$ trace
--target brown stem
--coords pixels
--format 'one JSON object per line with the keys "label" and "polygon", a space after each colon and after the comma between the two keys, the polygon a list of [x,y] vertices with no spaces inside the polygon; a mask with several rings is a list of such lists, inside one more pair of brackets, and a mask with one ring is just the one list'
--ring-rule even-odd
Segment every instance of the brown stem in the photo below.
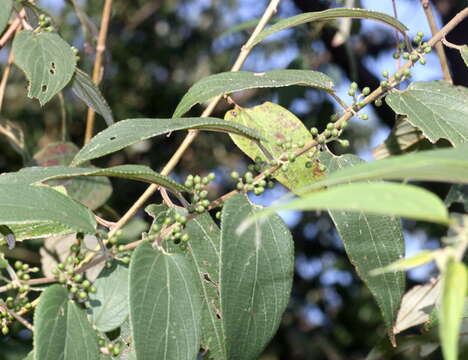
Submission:
{"label": "brown stem", "polygon": [[11,39],[18,28],[21,24],[22,23],[22,19],[26,16],[26,13],[24,9],[22,9],[19,14],[17,18],[13,21],[0,39],[0,49],[4,47],[7,42]]}
{"label": "brown stem", "polygon": [[[13,53],[11,49],[8,58],[7,63],[4,70],[1,81],[0,82],[0,111],[1,111],[3,103],[5,92],[6,87],[11,69],[11,68],[13,61]],[[21,27],[16,28],[19,30],[20,28]]]}
{"label": "brown stem", "polygon": [[31,331],[33,331],[33,326],[25,319],[21,316],[15,312],[9,309],[3,302],[4,301],[0,301],[0,308],[1,308],[6,312],[11,315],[18,321]]}
{"label": "brown stem", "polygon": [[[103,62],[103,57],[106,47],[106,40],[111,13],[112,5],[112,0],[106,0],[104,5],[103,12],[96,50],[96,57],[93,70],[92,79],[97,86],[101,81],[104,67]],[[93,136],[95,113],[92,108],[88,108],[87,115],[85,135],[84,143],[86,144],[91,138]]]}
{"label": "brown stem", "polygon": [[[444,80],[452,84],[453,82],[447,60],[445,52],[443,45],[439,41],[435,45],[436,50],[444,77]],[[421,0],[422,5],[431,30],[432,35],[435,36],[438,30],[435,21],[432,11],[431,5],[429,0]]]}

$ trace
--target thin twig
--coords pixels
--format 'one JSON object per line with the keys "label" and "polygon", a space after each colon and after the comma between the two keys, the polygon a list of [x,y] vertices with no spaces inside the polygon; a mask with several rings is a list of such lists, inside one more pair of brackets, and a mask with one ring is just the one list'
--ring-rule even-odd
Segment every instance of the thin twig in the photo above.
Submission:
{"label": "thin twig", "polygon": [[0,308],[1,308],[6,312],[12,316],[18,321],[25,326],[28,330],[33,331],[33,327],[28,321],[18,314],[13,311],[9,309],[3,301],[0,301]]}
{"label": "thin twig", "polygon": [[[400,35],[399,31],[395,29],[395,37],[396,45],[395,43],[396,48],[396,52],[400,51],[399,50],[399,43]],[[398,15],[397,10],[396,0],[392,0],[392,6],[393,12],[395,19],[398,19]],[[401,64],[400,58],[399,56],[397,60],[396,71],[400,70],[399,69]]]}
{"label": "thin twig", "polygon": [[[436,51],[438,56],[442,71],[443,72],[444,80],[452,84],[453,82],[447,60],[444,48],[442,44],[439,41],[435,46]],[[431,5],[429,0],[420,0],[429,25],[432,35],[434,36],[438,31],[432,11]]]}
{"label": "thin twig", "polygon": [[[255,38],[267,24],[269,20],[275,13],[280,0],[272,0],[268,6],[257,26],[244,46],[242,46],[241,51],[239,55],[231,69],[232,72],[239,71],[246,59],[252,49],[252,43]],[[117,223],[114,229],[113,228],[109,234],[109,238],[113,235],[134,216],[138,210],[158,188],[158,186],[153,184],[152,183],[140,197],[122,217]],[[198,130],[190,130],[188,134],[161,172],[164,175],[168,175],[177,164],[186,150],[197,136],[199,132]],[[222,95],[215,97],[201,115],[201,117],[207,117],[212,113],[218,103],[222,99]]]}
{"label": "thin twig", "polygon": [[0,39],[0,49],[4,47],[7,42],[12,38],[17,29],[21,24],[22,23],[22,19],[26,16],[26,13],[24,9],[22,9],[16,19],[14,20],[13,21]]}
{"label": "thin twig", "polygon": [[[103,57],[106,47],[106,41],[109,23],[111,14],[112,6],[112,0],[106,0],[104,6],[99,35],[96,50],[96,57],[93,70],[92,79],[97,86],[101,81],[104,67],[103,62]],[[86,143],[90,140],[93,135],[94,127],[95,113],[92,108],[88,108],[87,115],[84,143]]]}
{"label": "thin twig", "polygon": [[[11,49],[8,58],[7,63],[4,70],[1,81],[0,82],[0,111],[1,111],[5,94],[5,91],[8,80],[10,74],[13,61],[13,53]],[[21,27],[17,28],[20,29],[20,28]]]}
{"label": "thin twig", "polygon": [[457,45],[450,42],[444,37],[441,41],[444,45],[450,48],[452,48],[461,51],[464,45]]}

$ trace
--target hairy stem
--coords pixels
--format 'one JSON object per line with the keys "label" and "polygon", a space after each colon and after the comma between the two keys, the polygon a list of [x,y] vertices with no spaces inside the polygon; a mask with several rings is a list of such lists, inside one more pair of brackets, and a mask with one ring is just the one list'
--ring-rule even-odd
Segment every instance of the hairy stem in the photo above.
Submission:
{"label": "hairy stem", "polygon": [[[104,5],[103,12],[96,50],[96,57],[93,70],[92,79],[97,86],[101,81],[104,67],[103,62],[103,57],[106,47],[106,41],[112,6],[112,0],[106,0]],[[93,135],[95,115],[93,108],[88,108],[87,114],[85,135],[84,142],[85,144],[90,140]]]}
{"label": "hairy stem", "polygon": [[[439,42],[435,43],[435,47],[439,60],[443,74],[444,80],[450,83],[453,83],[448,64],[447,59],[443,45]],[[422,5],[430,28],[433,36],[437,33],[437,28],[429,0],[421,0]]]}

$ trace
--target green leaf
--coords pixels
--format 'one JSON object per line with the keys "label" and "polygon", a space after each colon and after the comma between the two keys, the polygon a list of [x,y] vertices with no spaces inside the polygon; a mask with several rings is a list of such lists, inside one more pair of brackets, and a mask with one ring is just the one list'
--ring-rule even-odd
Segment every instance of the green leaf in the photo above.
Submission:
{"label": "green leaf", "polygon": [[[336,210],[329,212],[339,234],[351,263],[353,264],[359,277],[363,280],[375,299],[380,309],[391,341],[394,342],[394,337],[392,333],[392,326],[396,319],[396,315],[405,286],[405,278],[403,273],[389,273],[373,277],[369,272],[377,267],[385,266],[399,259],[404,256],[404,242],[401,224],[400,220],[392,217],[372,215],[361,212],[348,212]],[[355,166],[364,161],[356,156],[349,154],[338,157],[333,157],[326,152],[319,158],[327,167],[330,173],[342,168]]]}
{"label": "green leaf", "polygon": [[221,315],[219,292],[220,240],[220,231],[217,225],[215,224],[210,215],[205,213],[192,219],[187,223],[186,230],[190,237],[188,244],[188,257],[196,270],[201,291],[201,297],[203,305],[202,316],[202,340],[201,347],[209,352],[209,358],[220,360],[226,359],[224,324]]}
{"label": "green leaf", "polygon": [[114,123],[114,119],[110,108],[107,102],[101,93],[98,87],[86,73],[79,69],[76,69],[71,85],[73,92],[89,107],[102,116],[105,120],[108,126],[112,125]]}
{"label": "green leaf", "polygon": [[201,312],[202,306],[196,281],[196,274],[186,258],[181,254],[169,254],[153,249],[149,243],[141,243],[133,253],[130,268],[130,316],[136,353],[139,360],[151,360],[155,359],[168,360],[192,360],[196,358],[198,353],[201,334]]}
{"label": "green leaf", "polygon": [[305,13],[284,19],[265,29],[256,37],[251,45],[251,47],[257,44],[267,37],[279,31],[310,22],[323,21],[340,18],[352,18],[371,19],[385,23],[393,27],[404,35],[407,30],[406,26],[393,17],[383,13],[361,9],[336,8],[318,12],[313,12]]}
{"label": "green leaf", "polygon": [[93,284],[97,290],[95,294],[90,294],[90,298],[89,302],[90,306],[89,312],[92,318],[92,322],[96,329],[102,332],[108,332],[117,328],[127,319],[128,315],[128,267],[114,260],[111,268],[105,268],[100,274]]}
{"label": "green leaf", "polygon": [[459,49],[461,57],[462,57],[465,64],[468,68],[468,45],[462,45],[460,49]]}
{"label": "green leaf", "polygon": [[447,225],[449,221],[447,209],[439,198],[432,193],[417,186],[394,183],[353,183],[338,186],[312,193],[307,194],[300,198],[265,210],[262,216],[266,216],[276,211],[285,210],[336,210],[362,212],[372,214],[393,216],[433,222]]}
{"label": "green leaf", "polygon": [[221,224],[222,231],[220,252],[221,256],[220,268],[219,289],[221,301],[221,316],[224,323],[227,359],[252,360],[257,358],[278,329],[282,315],[288,303],[292,284],[294,263],[292,238],[288,229],[280,217],[276,215],[263,221],[255,221],[255,225],[241,231],[240,226],[246,219],[253,216],[261,210],[253,206],[244,195],[238,194],[227,200],[223,208]]}
{"label": "green leaf", "polygon": [[295,85],[315,87],[330,92],[334,92],[332,79],[326,75],[320,72],[309,70],[288,70],[274,70],[258,73],[244,71],[219,73],[203,78],[192,86],[184,96],[178,105],[173,115],[174,118],[180,117],[192,108],[195,104],[204,102],[219,95],[235,92],[248,89],[261,88],[274,88]]}
{"label": "green leaf", "polygon": [[361,164],[334,172],[321,180],[314,183],[300,190],[302,193],[328,186],[357,181],[381,179],[384,180],[395,180],[399,179],[408,180],[419,180],[463,183],[468,184],[468,158],[466,155],[468,152],[468,145],[462,145],[456,148],[432,150],[417,153],[391,157],[387,159]]}
{"label": "green leaf", "polygon": [[160,135],[179,130],[197,129],[201,130],[225,132],[235,133],[246,137],[253,140],[259,140],[259,136],[253,131],[248,128],[221,119],[213,118],[189,118],[167,119],[155,119],[139,118],[120,121],[94,136],[81,150],[73,160],[72,165],[78,165],[86,161],[104,156],[117,151],[135,143]]}
{"label": "green leaf", "polygon": [[442,297],[439,312],[439,319],[440,323],[439,330],[439,334],[441,341],[443,355],[445,360],[454,360],[458,359],[458,342],[460,329],[463,317],[465,297],[467,293],[468,271],[466,267],[463,263],[450,259],[447,264],[442,276]]}
{"label": "green leaf", "polygon": [[34,360],[48,360],[52,359],[63,360],[99,360],[99,355],[98,338],[90,323],[87,320],[85,311],[72,301],[68,299],[68,293],[62,285],[51,285],[41,296],[40,301],[37,309],[34,315]]}
{"label": "green leaf", "polygon": [[35,167],[24,168],[15,173],[6,173],[0,177],[0,184],[30,184],[44,182],[48,182],[52,180],[81,177],[90,177],[103,176],[124,178],[153,183],[172,190],[179,191],[189,191],[186,187],[174,181],[168,177],[155,172],[146,166],[140,165],[132,165],[128,164],[102,169],[91,167],[87,168],[83,168],[63,166]]}
{"label": "green leaf", "polygon": [[405,91],[391,92],[385,99],[388,105],[398,114],[406,115],[411,124],[422,130],[423,134],[433,143],[442,138],[447,140],[455,146],[468,142],[468,124],[466,120],[468,117],[468,89],[461,86],[454,86],[443,81],[434,81],[430,82],[418,82],[412,83]]}
{"label": "green leaf", "polygon": [[423,136],[421,131],[406,121],[406,117],[398,116],[394,127],[392,131],[384,142],[372,150],[373,157],[377,160],[383,159],[393,155],[399,155],[415,151],[419,151],[432,148],[433,145]]}
{"label": "green leaf", "polygon": [[[107,177],[102,176],[100,177],[91,177],[73,178],[62,180],[51,181],[48,185],[53,186],[65,186],[68,195],[92,210],[94,210],[104,205],[112,194],[112,185]],[[44,167],[48,167],[58,165],[69,165],[73,158],[79,151],[76,145],[70,142],[58,142],[49,144],[34,155],[34,160],[31,165],[38,165]],[[94,167],[87,164],[87,167]]]}
{"label": "green leaf", "polygon": [[2,0],[2,8],[0,12],[0,36],[3,31],[7,25],[10,18],[11,12],[13,8],[13,0]]}
{"label": "green leaf", "polygon": [[[258,132],[265,140],[260,142],[274,158],[279,158],[286,151],[276,143],[280,141],[286,142],[286,138],[291,138],[293,143],[307,143],[313,140],[311,134],[299,119],[292,113],[280,106],[270,102],[265,102],[264,104],[256,106],[252,108],[244,108],[228,111],[224,119],[244,125],[247,125]],[[288,171],[285,173],[279,171],[274,174],[275,178],[288,188],[292,190],[304,187],[312,182],[316,176],[314,168],[306,168],[306,164],[309,159],[305,156],[301,156],[288,165]],[[235,135],[230,135],[236,145],[247,155],[254,160],[258,157],[265,161],[269,161],[256,144],[248,140]]]}
{"label": "green leaf", "polygon": [[0,224],[7,225],[14,231],[13,224],[60,224],[78,232],[94,233],[96,228],[96,222],[92,213],[85,207],[66,196],[53,189],[43,186],[17,185],[8,185],[0,184]]}
{"label": "green leaf", "polygon": [[411,257],[403,259],[400,259],[389,264],[383,267],[377,268],[370,271],[370,275],[375,276],[390,272],[403,271],[411,269],[417,267],[421,266],[430,262],[434,259],[437,253],[435,251],[431,251],[427,250],[428,251],[423,251]]}
{"label": "green leaf", "polygon": [[[258,24],[259,20],[260,19],[254,19],[246,21],[245,21],[229,28],[220,34],[218,37],[221,37],[234,33],[250,29],[252,29]],[[270,24],[278,21],[278,19],[274,17],[270,19],[268,23]]]}
{"label": "green leaf", "polygon": [[42,106],[48,102],[51,98],[65,87],[71,79],[75,70],[76,60],[75,56],[70,46],[56,33],[43,32],[37,33],[28,30],[21,32],[15,36],[12,49],[14,56],[15,62],[25,73],[30,83],[28,94],[29,98],[37,98]]}

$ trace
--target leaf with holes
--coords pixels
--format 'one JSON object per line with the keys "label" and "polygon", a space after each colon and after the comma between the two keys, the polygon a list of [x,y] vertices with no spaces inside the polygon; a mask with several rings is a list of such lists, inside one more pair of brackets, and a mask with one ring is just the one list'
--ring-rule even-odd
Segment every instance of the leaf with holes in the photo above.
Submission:
{"label": "leaf with holes", "polygon": [[111,267],[103,270],[93,284],[97,290],[95,294],[90,294],[89,303],[89,312],[91,315],[92,321],[97,330],[104,332],[109,332],[119,327],[128,318],[128,267],[115,260]]}
{"label": "leaf with holes", "polygon": [[14,225],[35,224],[53,225],[57,224],[61,227],[65,227],[72,231],[90,233],[94,233],[96,228],[96,222],[92,213],[86,208],[65,195],[51,188],[44,186],[16,185],[8,185],[0,184],[0,224],[7,225],[14,231]]}
{"label": "leaf with holes", "polygon": [[178,105],[173,115],[174,118],[181,116],[191,109],[195,104],[204,102],[216,96],[248,89],[261,88],[272,88],[296,85],[314,87],[330,92],[334,91],[332,79],[323,73],[309,70],[288,70],[274,70],[258,73],[244,71],[219,73],[203,78],[192,86],[184,96]]}
{"label": "leaf with holes", "polygon": [[0,12],[0,34],[2,33],[9,21],[12,9],[13,9],[13,0],[2,0],[2,9]]}
{"label": "leaf with holes", "polygon": [[135,143],[160,135],[172,132],[173,131],[195,129],[201,130],[234,133],[256,141],[260,139],[258,134],[247,127],[220,119],[214,118],[189,118],[167,119],[151,119],[143,118],[141,119],[131,119],[120,121],[94,136],[81,150],[73,160],[72,165],[79,165],[86,161],[104,156],[117,151]]}
{"label": "leaf with holes", "polygon": [[52,285],[41,295],[39,304],[34,316],[34,360],[49,360],[53,359],[62,360],[98,360],[100,357],[98,342],[98,336],[87,319],[85,310],[69,299],[67,290],[61,285]]}
{"label": "leaf with holes", "polygon": [[[112,186],[108,178],[102,176],[100,177],[89,177],[62,179],[49,182],[48,185],[57,186],[61,185],[65,187],[68,195],[93,210],[97,209],[106,203],[112,193]],[[58,165],[69,165],[73,158],[80,151],[74,143],[67,142],[50,143],[34,155],[32,164],[44,167],[52,167]],[[50,170],[44,170],[47,172]]]}
{"label": "leaf with holes", "polygon": [[148,242],[139,245],[133,253],[130,265],[129,285],[130,293],[129,301],[130,307],[130,318],[137,358],[141,360],[159,359],[164,360],[174,359],[183,360],[192,360],[196,358],[198,353],[201,334],[201,312],[202,306],[197,285],[195,271],[184,255],[174,253],[168,254],[153,248]]}
{"label": "leaf with holes", "polygon": [[110,108],[107,102],[101,93],[98,87],[86,73],[79,69],[76,69],[71,85],[73,91],[83,102],[104,118],[108,126],[112,125],[114,123],[114,119]]}
{"label": "leaf with holes", "polygon": [[45,182],[49,182],[53,180],[82,177],[99,177],[104,176],[131,179],[156,184],[171,190],[184,192],[190,189],[174,181],[168,177],[155,172],[148,167],[143,165],[129,165],[122,165],[104,169],[91,167],[85,168],[62,166],[34,167],[24,168],[15,173],[6,173],[0,177],[0,184],[29,184]]}
{"label": "leaf with holes", "polygon": [[14,39],[12,49],[14,56],[15,62],[24,72],[30,83],[28,93],[29,97],[38,99],[41,105],[47,103],[52,97],[63,89],[70,81],[75,71],[76,59],[71,47],[57,33],[41,32],[37,33],[27,30],[19,33]]}
{"label": "leaf with holes", "polygon": [[252,360],[257,358],[276,332],[280,323],[282,315],[288,303],[292,284],[294,266],[293,247],[292,237],[287,227],[279,216],[275,215],[270,218],[256,221],[254,225],[241,231],[241,224],[248,218],[253,216],[261,210],[251,204],[245,196],[238,194],[228,199],[225,203],[222,211],[219,274],[219,291],[221,302],[221,313],[226,339],[226,359]]}
{"label": "leaf with holes", "polygon": [[[301,143],[305,144],[313,140],[312,135],[298,118],[292,113],[280,106],[270,102],[265,103],[251,108],[241,108],[228,111],[225,115],[225,119],[250,127],[258,132],[265,140],[260,142],[270,154],[275,158],[279,158],[286,151],[277,143],[280,141],[286,143],[288,138],[295,144]],[[306,167],[306,163],[310,160],[305,156],[300,156],[293,162],[288,165],[288,172],[279,171],[274,174],[275,178],[288,188],[293,190],[304,187],[314,181],[320,174],[315,167],[310,168]],[[258,157],[265,161],[269,161],[257,145],[250,141],[235,135],[230,135],[236,145],[247,155],[254,160]]]}
{"label": "leaf with holes", "polygon": [[407,30],[407,27],[399,21],[393,17],[383,13],[361,9],[341,8],[337,8],[318,12],[313,12],[305,13],[284,19],[265,29],[256,36],[251,46],[253,46],[257,44],[267,37],[282,30],[310,22],[323,21],[340,18],[351,18],[370,19],[382,22],[393,27],[404,35]]}
{"label": "leaf with holes", "polygon": [[390,107],[398,114],[406,115],[410,123],[420,129],[427,138],[433,143],[440,139],[446,139],[455,146],[468,142],[468,123],[466,120],[468,117],[468,89],[461,86],[454,86],[443,81],[433,81],[431,82],[414,82],[407,89],[403,91],[392,92],[386,96],[385,100]]}
{"label": "leaf with holes", "polygon": [[[350,212],[334,210],[329,212],[341,238],[350,261],[354,266],[358,275],[364,282],[374,297],[381,311],[390,339],[394,339],[392,328],[405,287],[405,277],[403,272],[393,272],[373,276],[368,273],[377,267],[384,267],[404,257],[404,240],[400,220],[392,217],[372,215],[361,212]],[[349,154],[338,157],[332,157],[329,153],[325,153],[320,157],[331,173],[341,168],[351,167],[363,162],[359,157]],[[345,203],[345,199],[340,199]]]}

